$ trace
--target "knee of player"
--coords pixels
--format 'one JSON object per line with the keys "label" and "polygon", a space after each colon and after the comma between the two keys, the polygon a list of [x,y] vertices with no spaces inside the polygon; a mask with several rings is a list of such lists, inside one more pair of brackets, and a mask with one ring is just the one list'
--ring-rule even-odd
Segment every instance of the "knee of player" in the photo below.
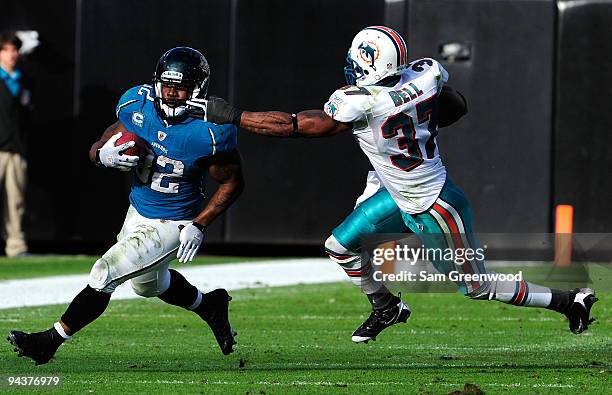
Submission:
{"label": "knee of player", "polygon": [[132,288],[137,295],[148,298],[153,297],[157,297],[165,292],[170,287],[170,274],[168,270],[164,270],[166,271],[157,273],[153,276],[146,275],[132,279],[130,282]]}
{"label": "knee of player", "polygon": [[162,293],[157,286],[152,286],[149,284],[143,283],[139,283],[132,280],[130,283],[133,290],[137,295],[148,298],[153,297],[157,297]]}
{"label": "knee of player", "polygon": [[109,293],[111,293],[115,290],[116,286],[112,281],[110,277],[109,270],[109,266],[107,262],[104,258],[99,258],[95,263],[92,268],[90,272],[89,279],[88,283],[90,287],[98,291]]}
{"label": "knee of player", "polygon": [[350,260],[359,255],[354,252],[349,250],[340,243],[332,233],[327,239],[325,243],[325,248],[326,252],[332,260],[338,263],[342,263],[348,260]]}

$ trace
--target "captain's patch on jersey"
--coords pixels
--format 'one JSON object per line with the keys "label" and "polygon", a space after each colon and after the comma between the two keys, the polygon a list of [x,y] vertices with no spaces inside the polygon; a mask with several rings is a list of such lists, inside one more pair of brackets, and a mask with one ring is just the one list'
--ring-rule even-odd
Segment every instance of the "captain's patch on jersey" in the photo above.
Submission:
{"label": "captain's patch on jersey", "polygon": [[133,112],[132,117],[132,123],[137,126],[139,127],[143,127],[144,123],[144,116],[142,113],[138,112]]}

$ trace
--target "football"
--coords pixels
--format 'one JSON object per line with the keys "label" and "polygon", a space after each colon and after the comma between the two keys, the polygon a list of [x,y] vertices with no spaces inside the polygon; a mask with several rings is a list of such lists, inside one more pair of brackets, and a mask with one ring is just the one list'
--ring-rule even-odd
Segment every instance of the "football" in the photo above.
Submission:
{"label": "football", "polygon": [[141,158],[145,157],[147,153],[146,145],[143,139],[142,139],[137,135],[126,130],[121,130],[122,135],[115,143],[115,147],[130,141],[134,141],[135,145],[123,151],[122,154],[137,156]]}

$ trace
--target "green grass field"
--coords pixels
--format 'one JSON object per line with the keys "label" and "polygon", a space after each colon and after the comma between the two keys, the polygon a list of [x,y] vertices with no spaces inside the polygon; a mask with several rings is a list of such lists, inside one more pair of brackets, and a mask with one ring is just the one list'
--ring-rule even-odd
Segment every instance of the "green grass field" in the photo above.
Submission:
{"label": "green grass field", "polygon": [[[194,314],[164,304],[158,300],[113,301],[105,314],[63,346],[50,364],[37,367],[28,359],[16,357],[8,343],[0,348],[0,375],[58,375],[63,377],[62,391],[72,393],[240,393],[261,394],[290,393],[419,393],[444,394],[463,389],[466,383],[472,383],[486,393],[594,393],[609,393],[612,368],[612,344],[611,293],[602,293],[592,315],[599,318],[586,333],[577,336],[570,333],[563,318],[558,314],[543,310],[518,308],[494,302],[470,301],[457,294],[418,294],[404,296],[414,312],[407,324],[394,326],[382,334],[375,343],[355,345],[350,340],[350,333],[366,316],[370,305],[351,284],[345,283],[234,291],[231,312],[232,323],[239,333],[236,353],[226,357],[221,354],[208,328]],[[64,305],[0,310],[0,333],[16,328],[29,331],[47,328],[65,310]]]}

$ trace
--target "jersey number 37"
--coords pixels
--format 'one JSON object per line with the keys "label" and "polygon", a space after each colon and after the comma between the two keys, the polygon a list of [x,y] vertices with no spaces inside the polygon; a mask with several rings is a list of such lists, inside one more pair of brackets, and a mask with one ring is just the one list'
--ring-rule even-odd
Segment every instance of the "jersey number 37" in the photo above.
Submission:
{"label": "jersey number 37", "polygon": [[398,148],[408,154],[397,154],[389,157],[393,165],[404,171],[409,171],[419,166],[423,161],[424,154],[429,159],[434,159],[436,144],[435,139],[438,133],[437,127],[438,123],[438,116],[437,95],[434,95],[429,98],[421,102],[416,105],[417,122],[418,126],[428,121],[428,127],[429,137],[425,144],[425,153],[421,152],[416,134],[414,119],[403,111],[390,117],[385,121],[381,127],[382,136],[386,139],[390,139],[402,134],[397,140]]}

